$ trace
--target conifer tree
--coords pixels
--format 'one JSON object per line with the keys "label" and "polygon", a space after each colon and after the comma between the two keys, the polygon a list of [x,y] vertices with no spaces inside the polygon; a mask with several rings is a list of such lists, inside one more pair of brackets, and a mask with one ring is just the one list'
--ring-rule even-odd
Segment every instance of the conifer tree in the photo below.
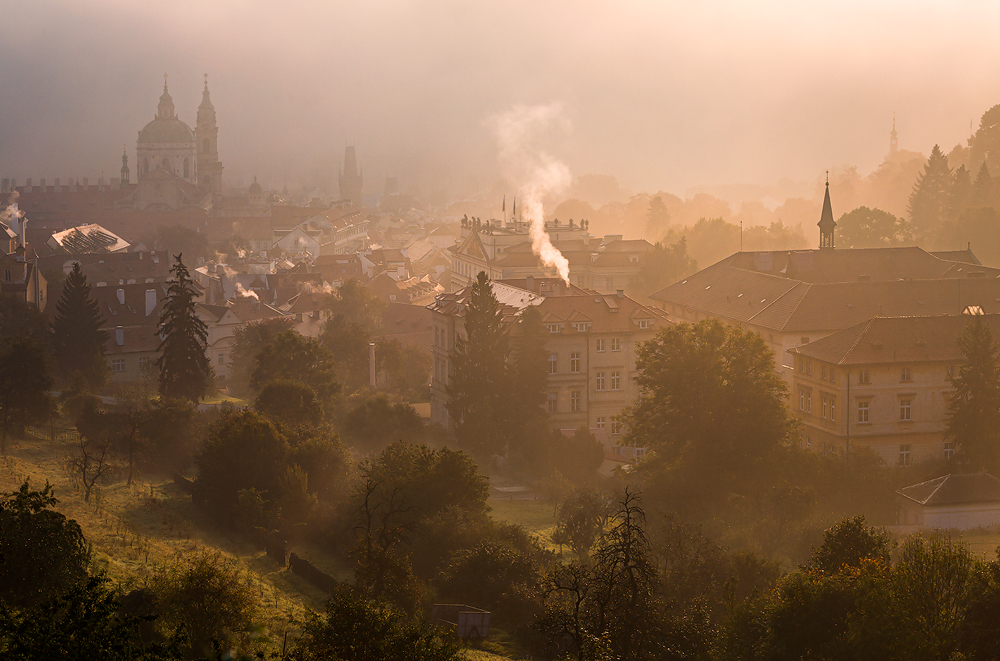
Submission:
{"label": "conifer tree", "polygon": [[505,425],[507,408],[511,406],[507,361],[510,352],[509,343],[503,327],[503,309],[493,291],[490,279],[481,271],[471,288],[465,312],[465,338],[458,334],[451,358],[452,366],[448,381],[449,412],[456,425],[456,433],[459,443],[467,448],[488,456],[506,454],[509,428]]}
{"label": "conifer tree", "polygon": [[57,314],[52,324],[53,334],[53,347],[59,376],[68,380],[74,377],[82,377],[89,386],[100,386],[107,378],[107,368],[104,356],[107,334],[100,329],[105,320],[100,313],[97,303],[91,296],[91,288],[78,262],[74,262],[72,270],[66,279],[61,296],[56,305]]}
{"label": "conifer tree", "polygon": [[198,293],[182,260],[182,254],[177,254],[171,271],[173,278],[169,283],[166,302],[159,322],[158,331],[162,339],[159,348],[161,354],[157,362],[160,371],[159,388],[161,396],[168,399],[186,399],[196,403],[205,395],[211,375],[211,366],[206,353],[208,332],[205,323],[196,315],[195,300]]}
{"label": "conifer tree", "polygon": [[908,211],[915,234],[919,240],[933,234],[940,226],[948,211],[951,191],[952,174],[945,156],[938,145],[935,145],[922,173],[918,177],[917,181],[909,198]]}
{"label": "conifer tree", "polygon": [[972,199],[972,205],[976,207],[983,207],[992,206],[994,201],[992,178],[986,162],[984,161],[980,168],[974,181]]}
{"label": "conifer tree", "polygon": [[956,444],[960,460],[974,470],[984,469],[994,471],[1000,468],[1000,371],[998,367],[998,349],[989,325],[983,315],[973,315],[958,341],[959,347],[966,359],[957,376],[950,379],[955,390],[948,398],[948,408],[949,412],[945,437]]}
{"label": "conifer tree", "polygon": [[548,355],[545,346],[547,337],[541,314],[536,306],[528,306],[522,313],[514,335],[509,371],[512,385],[512,401],[508,411],[512,415],[509,423],[514,442],[529,443],[530,439],[537,438],[539,432],[547,433],[547,415],[544,406],[547,397]]}
{"label": "conifer tree", "polygon": [[964,164],[955,170],[952,183],[949,207],[949,215],[952,219],[956,218],[972,205],[973,193],[973,186],[971,178]]}

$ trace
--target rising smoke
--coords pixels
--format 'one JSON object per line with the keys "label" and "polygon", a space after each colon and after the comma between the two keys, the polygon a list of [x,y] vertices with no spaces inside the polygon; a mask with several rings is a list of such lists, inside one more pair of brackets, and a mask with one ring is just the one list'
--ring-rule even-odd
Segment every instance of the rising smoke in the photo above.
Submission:
{"label": "rising smoke", "polygon": [[569,131],[570,124],[563,114],[561,105],[556,102],[545,105],[518,105],[493,118],[498,146],[500,164],[504,173],[518,188],[524,216],[530,223],[529,233],[532,241],[532,249],[545,266],[555,268],[563,280],[569,285],[569,262],[553,245],[545,228],[543,200],[547,195],[558,194],[571,186],[572,179],[568,166],[539,147],[541,136],[555,129]]}

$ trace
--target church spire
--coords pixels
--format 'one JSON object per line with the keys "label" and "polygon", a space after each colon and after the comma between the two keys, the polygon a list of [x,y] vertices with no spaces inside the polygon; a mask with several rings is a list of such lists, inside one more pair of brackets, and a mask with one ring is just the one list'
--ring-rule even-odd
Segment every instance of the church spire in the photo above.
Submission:
{"label": "church spire", "polygon": [[130,183],[130,172],[128,166],[127,147],[123,143],[123,151],[120,184],[123,187]]}
{"label": "church spire", "polygon": [[825,196],[820,220],[818,223],[820,230],[820,249],[834,249],[834,231],[837,224],[834,220],[829,189],[829,171],[827,171],[827,176]]}
{"label": "church spire", "polygon": [[206,110],[213,110],[214,112],[214,107],[212,103],[210,98],[210,94],[208,86],[208,75],[206,72],[204,75],[204,81],[203,98],[201,103],[199,107],[199,111]]}
{"label": "church spire", "polygon": [[173,103],[172,98],[169,94],[167,83],[167,75],[165,72],[164,77],[164,90],[159,102],[157,118],[162,119],[173,119],[175,114],[175,107]]}
{"label": "church spire", "polygon": [[893,113],[893,121],[892,130],[890,134],[890,144],[889,157],[894,156],[898,151],[898,147],[897,132],[895,128],[895,113]]}

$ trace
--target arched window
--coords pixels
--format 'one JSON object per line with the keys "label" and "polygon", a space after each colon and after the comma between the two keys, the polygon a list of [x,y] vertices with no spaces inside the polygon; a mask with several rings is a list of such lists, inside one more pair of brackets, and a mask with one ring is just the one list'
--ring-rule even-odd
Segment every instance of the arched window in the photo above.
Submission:
{"label": "arched window", "polygon": [[190,178],[190,163],[188,158],[185,158],[183,162],[183,178]]}
{"label": "arched window", "polygon": [[203,140],[203,153],[208,153],[210,150],[210,140],[206,138],[206,139]]}

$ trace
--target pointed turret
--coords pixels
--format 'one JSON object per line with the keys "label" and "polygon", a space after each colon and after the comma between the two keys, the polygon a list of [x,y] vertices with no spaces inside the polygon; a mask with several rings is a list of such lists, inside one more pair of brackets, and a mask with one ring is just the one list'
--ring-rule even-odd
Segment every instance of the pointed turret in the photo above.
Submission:
{"label": "pointed turret", "polygon": [[130,181],[130,172],[128,166],[127,148],[123,144],[123,151],[120,184],[123,187],[129,185]]}
{"label": "pointed turret", "polygon": [[895,128],[895,116],[893,113],[893,119],[892,130],[890,134],[890,145],[889,156],[891,157],[895,155],[898,151],[898,147],[897,132]]}
{"label": "pointed turret", "polygon": [[196,123],[196,135],[198,155],[197,182],[203,188],[215,193],[221,192],[222,187],[221,178],[223,167],[219,159],[217,141],[218,131],[215,108],[211,101],[207,79],[209,74],[205,73],[204,80],[203,99],[198,108]]}
{"label": "pointed turret", "polygon": [[820,220],[818,223],[820,230],[820,249],[834,249],[834,236],[835,228],[837,224],[834,219],[829,190],[829,181],[827,172],[826,191]]}
{"label": "pointed turret", "polygon": [[175,107],[171,96],[169,95],[167,83],[167,74],[164,74],[164,90],[159,100],[157,117],[163,119],[173,119],[175,115]]}
{"label": "pointed turret", "polygon": [[362,203],[362,198],[363,176],[358,170],[355,146],[346,146],[345,151],[344,164],[338,178],[340,194],[341,199],[349,200],[350,204],[356,207],[360,207]]}

